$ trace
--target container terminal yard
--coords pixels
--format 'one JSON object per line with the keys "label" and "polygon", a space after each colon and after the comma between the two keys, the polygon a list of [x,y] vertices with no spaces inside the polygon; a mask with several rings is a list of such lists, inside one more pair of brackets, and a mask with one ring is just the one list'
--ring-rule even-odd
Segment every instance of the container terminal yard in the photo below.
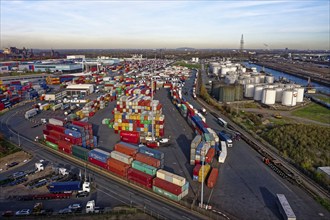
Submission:
{"label": "container terminal yard", "polygon": [[[275,83],[273,77],[230,61],[212,62],[201,60],[201,70],[178,66],[174,60],[160,59],[145,59],[139,58],[104,62],[100,65],[91,62],[88,69],[81,60],[67,62],[65,68],[87,70],[81,73],[58,73],[64,65],[47,63],[54,71],[30,78],[26,76],[6,77],[2,79],[0,107],[3,113],[0,118],[2,137],[24,149],[16,157],[3,157],[8,160],[0,163],[1,202],[0,209],[5,215],[47,215],[51,216],[64,215],[80,216],[91,213],[110,214],[119,210],[131,213],[134,209],[137,219],[318,219],[330,219],[330,213],[311,197],[316,194],[322,198],[329,199],[329,192],[311,182],[288,164],[282,162],[283,169],[278,170],[275,160],[281,162],[280,158],[239,127],[234,124],[218,110],[207,104],[199,96],[199,84],[211,84],[210,93],[220,102],[252,101],[268,106],[296,107],[305,103],[304,88],[298,85]],[[212,74],[220,80],[211,79]],[[194,63],[200,63],[195,57]]]}

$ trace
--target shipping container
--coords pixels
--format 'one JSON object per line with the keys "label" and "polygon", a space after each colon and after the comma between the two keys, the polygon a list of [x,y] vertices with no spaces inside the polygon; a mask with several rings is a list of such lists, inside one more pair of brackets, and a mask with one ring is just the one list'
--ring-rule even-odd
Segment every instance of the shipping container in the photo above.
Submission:
{"label": "shipping container", "polygon": [[69,154],[72,154],[72,144],[68,142],[60,140],[58,142],[58,147],[59,151]]}
{"label": "shipping container", "polygon": [[105,169],[109,168],[107,167],[107,163],[99,160],[92,157],[90,157],[89,156],[88,161],[96,165]]}
{"label": "shipping container", "polygon": [[132,168],[129,168],[127,178],[132,181],[141,185],[148,188],[152,188],[152,182],[153,176],[147,174]]}
{"label": "shipping container", "polygon": [[53,118],[50,118],[49,120],[49,124],[61,126],[64,126],[65,122],[62,120],[57,119]]}
{"label": "shipping container", "polygon": [[117,151],[112,151],[110,154],[111,158],[113,158],[117,160],[121,161],[127,164],[131,164],[133,160],[134,159],[130,156]]}
{"label": "shipping container", "polygon": [[219,172],[217,168],[212,168],[212,169],[208,178],[207,183],[207,187],[212,188],[214,187],[217,181],[218,177],[218,172]]}
{"label": "shipping container", "polygon": [[208,175],[211,168],[209,164],[205,164],[204,166],[203,164],[199,171],[198,180],[198,182],[204,182],[206,179]]}
{"label": "shipping container", "polygon": [[150,176],[155,176],[157,171],[157,168],[143,163],[139,161],[136,161],[136,160],[132,162],[132,168],[136,169],[147,174],[152,175]]}
{"label": "shipping container", "polygon": [[140,147],[139,149],[139,153],[141,153],[155,158],[160,160],[164,158],[164,153],[160,151],[153,149],[151,149],[147,147],[142,146],[144,147]]}
{"label": "shipping container", "polygon": [[169,172],[161,169],[159,169],[156,174],[157,177],[170,182],[180,186],[182,186],[186,183],[186,179],[185,178]]}
{"label": "shipping container", "polygon": [[110,156],[110,153],[106,151],[99,149],[94,149],[89,152],[89,157],[99,161],[106,164],[107,161]]}
{"label": "shipping container", "polygon": [[207,153],[205,157],[205,162],[208,163],[212,163],[213,159],[215,155],[215,148],[210,148]]}
{"label": "shipping container", "polygon": [[135,146],[124,142],[120,142],[115,145],[114,150],[130,156],[134,158],[136,154],[138,151],[138,146]]}
{"label": "shipping container", "polygon": [[84,148],[80,146],[74,145],[72,147],[72,155],[83,160],[88,161],[88,154],[90,150]]}
{"label": "shipping container", "polygon": [[137,153],[135,156],[135,158],[136,160],[151,166],[158,168],[163,168],[164,163],[163,162],[163,161],[157,159],[141,153]]}
{"label": "shipping container", "polygon": [[140,142],[140,132],[132,131],[126,131],[122,130],[124,131],[120,131],[120,137],[121,141],[122,141],[130,143],[139,144]]}
{"label": "shipping container", "polygon": [[46,145],[51,148],[55,150],[58,150],[58,145],[48,141],[46,141]]}
{"label": "shipping container", "polygon": [[130,169],[130,165],[122,162],[118,160],[111,158],[110,157],[107,161],[107,166],[108,170],[118,175],[126,178],[127,177],[127,173],[129,167]]}
{"label": "shipping container", "polygon": [[177,202],[181,200],[182,198],[188,194],[188,190],[185,191],[179,195],[178,196],[171,193],[165,190],[155,186],[152,187],[154,192],[165,197],[174,201],[178,201]]}
{"label": "shipping container", "polygon": [[153,179],[153,186],[155,186],[171,193],[178,196],[179,195],[184,191],[188,189],[189,188],[189,184],[187,181],[186,184],[183,186],[179,186],[177,185],[162,179],[156,177],[156,178]]}

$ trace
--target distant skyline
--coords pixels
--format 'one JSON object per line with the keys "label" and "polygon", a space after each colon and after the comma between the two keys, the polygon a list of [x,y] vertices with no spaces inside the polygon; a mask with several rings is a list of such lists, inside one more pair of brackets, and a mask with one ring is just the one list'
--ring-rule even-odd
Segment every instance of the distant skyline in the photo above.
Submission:
{"label": "distant skyline", "polygon": [[330,49],[330,1],[326,0],[313,1],[303,0],[275,1],[271,0],[263,1],[197,1],[170,0],[166,1],[114,1],[110,0],[104,1],[72,0],[63,1],[51,0],[28,0],[22,1],[0,0],[1,17],[0,36],[0,49],[12,46],[43,49],[109,49],[130,48],[135,49],[170,48],[189,47],[199,49],[209,48],[222,49],[239,49],[241,36],[244,35],[244,49],[251,49]]}

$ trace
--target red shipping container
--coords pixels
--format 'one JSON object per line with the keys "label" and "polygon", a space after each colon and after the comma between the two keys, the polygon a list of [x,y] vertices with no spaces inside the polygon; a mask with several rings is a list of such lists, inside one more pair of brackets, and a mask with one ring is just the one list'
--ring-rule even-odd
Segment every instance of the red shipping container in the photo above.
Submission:
{"label": "red shipping container", "polygon": [[61,139],[61,135],[63,134],[54,130],[50,130],[49,132],[49,136],[50,135],[58,139]]}
{"label": "red shipping container", "polygon": [[139,132],[122,131],[120,133],[120,137],[121,141],[123,141],[129,143],[137,144],[141,142],[140,141]]}
{"label": "red shipping container", "polygon": [[57,125],[47,124],[46,127],[47,130],[53,130],[57,131],[61,133],[65,133],[63,132],[67,129],[63,127]]}
{"label": "red shipping container", "polygon": [[161,167],[161,161],[155,158],[141,153],[137,153],[135,156],[135,160],[139,161],[146,164],[154,167],[159,168]]}
{"label": "red shipping container", "polygon": [[215,148],[210,148],[207,153],[205,158],[205,162],[207,163],[211,163],[215,155]]}
{"label": "red shipping container", "polygon": [[62,151],[69,154],[72,154],[72,144],[68,142],[61,140],[60,141],[59,139],[58,144],[59,151]]}
{"label": "red shipping container", "polygon": [[49,131],[47,130],[43,130],[43,134],[46,135],[50,135]]}
{"label": "red shipping container", "polygon": [[201,168],[201,164],[197,164],[194,168],[193,170],[193,174],[194,176],[198,176],[199,175],[199,171]]}
{"label": "red shipping container", "polygon": [[212,169],[208,178],[207,183],[207,187],[212,188],[214,187],[217,181],[218,177],[218,169],[216,168],[212,168]]}
{"label": "red shipping container", "polygon": [[156,177],[156,178],[153,179],[153,186],[155,186],[165,190],[175,195],[180,195],[182,192],[182,187],[174,184],[165,180],[161,179]]}
{"label": "red shipping container", "polygon": [[127,176],[129,180],[131,180],[148,188],[152,188],[152,182],[153,176],[147,174],[132,168],[129,168],[128,171],[128,176]]}
{"label": "red shipping container", "polygon": [[46,140],[55,144],[59,143],[58,142],[58,139],[55,137],[48,135],[46,136]]}
{"label": "red shipping container", "polygon": [[100,167],[107,169],[107,163],[105,163],[90,157],[88,157],[89,162],[90,162]]}
{"label": "red shipping container", "polygon": [[[137,147],[136,149],[135,149],[128,147],[120,143],[117,143],[114,148],[114,150],[118,151],[122,153],[130,156],[134,158],[135,158],[135,156],[138,151]],[[122,134],[123,130],[122,132],[119,133]]]}
{"label": "red shipping container", "polygon": [[71,124],[76,125],[80,127],[82,127],[87,130],[88,129],[92,127],[92,125],[88,123],[80,121],[75,121]]}
{"label": "red shipping container", "polygon": [[0,103],[0,111],[4,109],[5,108],[4,103]]}

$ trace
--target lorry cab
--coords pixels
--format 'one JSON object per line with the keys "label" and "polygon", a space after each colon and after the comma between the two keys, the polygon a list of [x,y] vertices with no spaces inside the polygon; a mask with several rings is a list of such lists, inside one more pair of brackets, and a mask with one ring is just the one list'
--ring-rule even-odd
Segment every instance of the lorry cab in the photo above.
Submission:
{"label": "lorry cab", "polygon": [[90,192],[90,182],[84,182],[82,185],[82,191],[86,192]]}
{"label": "lorry cab", "polygon": [[88,201],[86,205],[86,213],[88,214],[89,213],[93,213],[95,209],[95,200],[90,200],[92,201]]}

